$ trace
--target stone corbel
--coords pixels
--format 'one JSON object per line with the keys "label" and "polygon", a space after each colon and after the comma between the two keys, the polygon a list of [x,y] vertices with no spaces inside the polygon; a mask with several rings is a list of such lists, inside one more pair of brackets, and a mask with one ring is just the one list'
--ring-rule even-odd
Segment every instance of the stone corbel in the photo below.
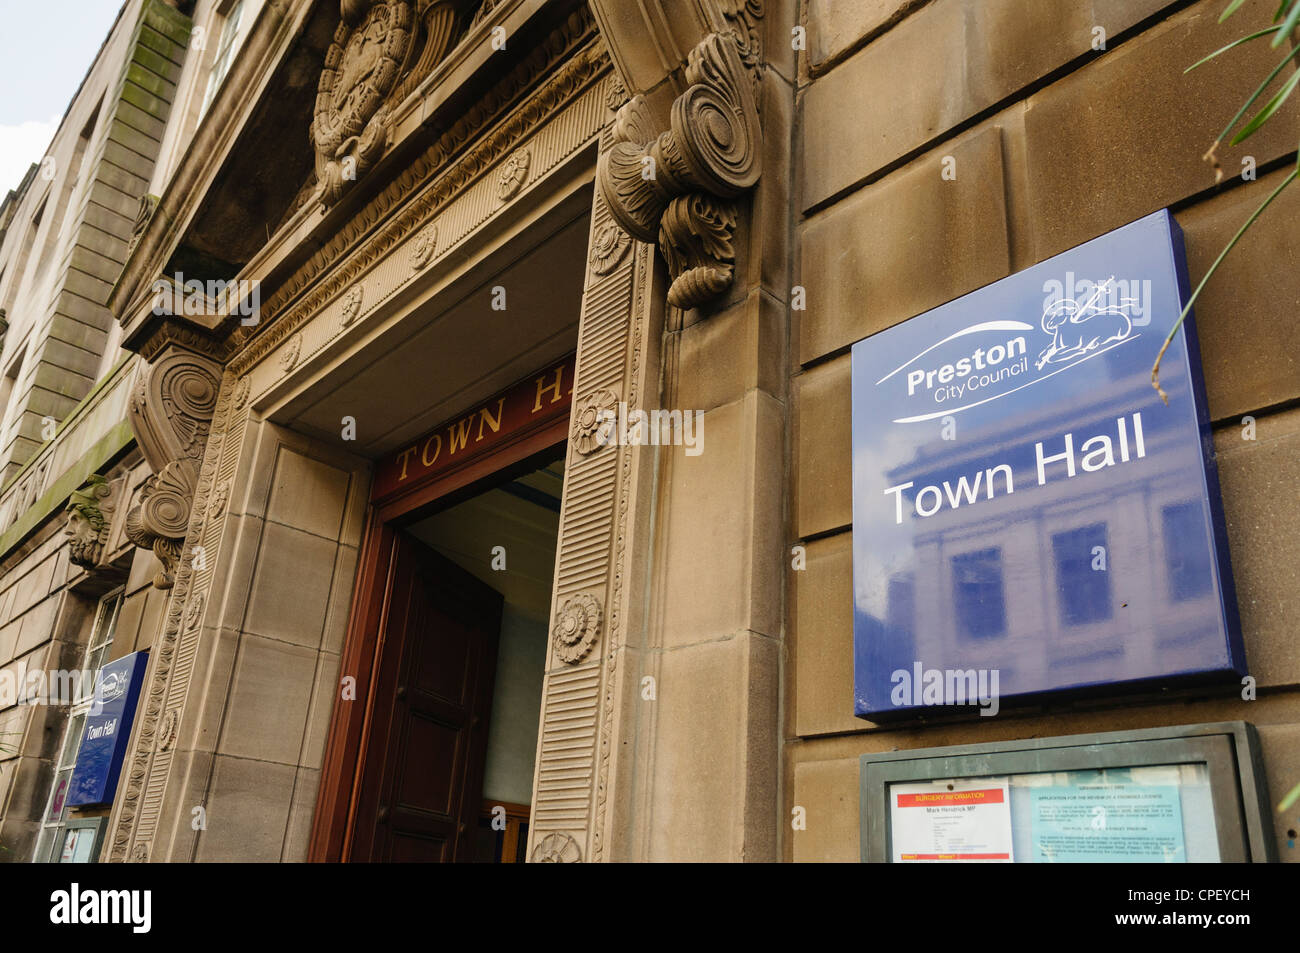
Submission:
{"label": "stone corbel", "polygon": [[69,541],[69,558],[73,564],[91,571],[100,566],[108,545],[122,480],[109,481],[101,474],[93,474],[79,488],[71,493],[65,509],[67,520],[64,531]]}
{"label": "stone corbel", "polygon": [[221,370],[218,364],[185,349],[171,347],[152,363],[142,366],[128,409],[133,432],[152,473],[142,484],[134,504],[126,515],[125,534],[135,545],[152,550],[163,566],[153,583],[159,589],[171,588],[188,528],[198,474],[218,394]]}
{"label": "stone corbel", "polygon": [[668,294],[669,303],[684,310],[695,307],[724,292],[732,283],[735,261],[733,239],[737,222],[738,198],[755,185],[761,173],[761,136],[754,86],[735,33],[709,33],[689,54],[685,74],[688,86],[671,104],[669,129],[656,133],[645,98],[637,94],[618,111],[613,131],[614,145],[599,158],[598,183],[614,217],[630,235],[649,244],[657,241],[673,279]]}

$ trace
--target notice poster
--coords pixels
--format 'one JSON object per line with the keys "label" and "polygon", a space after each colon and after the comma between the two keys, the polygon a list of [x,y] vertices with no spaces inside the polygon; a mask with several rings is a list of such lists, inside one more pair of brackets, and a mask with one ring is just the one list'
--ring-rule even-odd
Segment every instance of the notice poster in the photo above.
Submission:
{"label": "notice poster", "polygon": [[1187,862],[1179,788],[1175,785],[1147,785],[1131,783],[1110,783],[1093,785],[1030,787],[1033,862],[1153,862],[1178,863]]}
{"label": "notice poster", "polygon": [[1013,862],[1011,815],[1007,780],[1003,778],[890,785],[892,846],[892,862]]}

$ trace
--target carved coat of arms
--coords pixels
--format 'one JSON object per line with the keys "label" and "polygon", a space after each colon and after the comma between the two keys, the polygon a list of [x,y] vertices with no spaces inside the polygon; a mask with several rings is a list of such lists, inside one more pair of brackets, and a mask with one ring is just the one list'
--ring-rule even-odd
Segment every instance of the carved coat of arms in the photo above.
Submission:
{"label": "carved coat of arms", "polygon": [[350,183],[366,171],[383,150],[388,132],[384,105],[415,50],[413,5],[407,0],[341,0],[342,19],[327,53],[319,84],[311,132],[316,154],[316,171],[322,205],[328,206],[337,200]]}

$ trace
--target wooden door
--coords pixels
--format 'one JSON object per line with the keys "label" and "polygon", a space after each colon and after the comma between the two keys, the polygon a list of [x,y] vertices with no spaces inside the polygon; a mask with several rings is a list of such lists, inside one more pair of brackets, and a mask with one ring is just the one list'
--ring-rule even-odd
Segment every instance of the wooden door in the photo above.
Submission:
{"label": "wooden door", "polygon": [[423,861],[463,861],[471,859],[479,811],[503,597],[475,577],[404,532],[396,532],[381,634],[379,672],[355,825],[351,859],[400,862]]}

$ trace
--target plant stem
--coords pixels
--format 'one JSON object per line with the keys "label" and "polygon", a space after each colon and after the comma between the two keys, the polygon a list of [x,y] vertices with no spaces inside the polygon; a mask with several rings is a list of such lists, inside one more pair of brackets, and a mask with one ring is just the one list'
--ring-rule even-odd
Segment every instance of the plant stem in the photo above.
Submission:
{"label": "plant stem", "polygon": [[1198,285],[1188,301],[1178,319],[1166,338],[1158,354],[1152,369],[1151,382],[1165,404],[1168,405],[1167,393],[1159,385],[1159,369],[1163,356],[1202,290],[1224,259],[1250,226],[1283,190],[1300,175],[1300,167],[1292,171],[1250,216],[1220,253]]}

